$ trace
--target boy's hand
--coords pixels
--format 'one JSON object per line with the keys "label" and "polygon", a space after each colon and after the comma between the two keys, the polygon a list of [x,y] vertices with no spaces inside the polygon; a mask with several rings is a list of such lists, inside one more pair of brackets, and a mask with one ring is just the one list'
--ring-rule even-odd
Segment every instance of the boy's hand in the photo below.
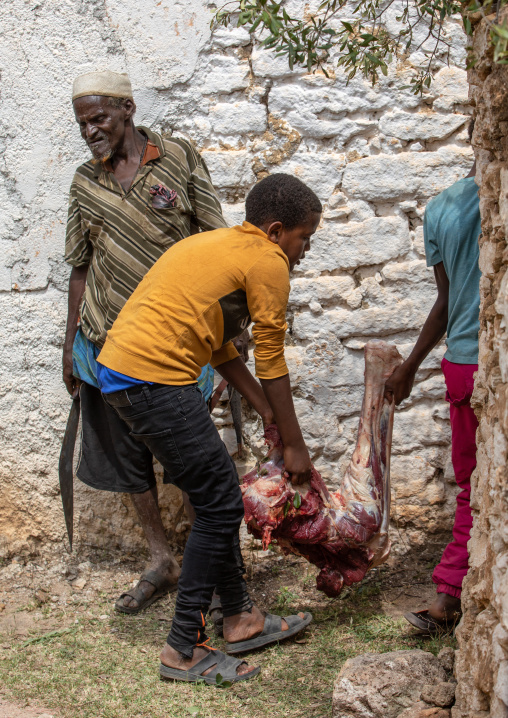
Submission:
{"label": "boy's hand", "polygon": [[311,477],[312,465],[308,451],[305,446],[297,448],[286,446],[284,448],[284,463],[286,472],[289,476],[290,480],[293,485],[300,485],[309,481]]}
{"label": "boy's hand", "polygon": [[416,371],[405,362],[395,370],[385,384],[385,395],[389,400],[394,399],[396,405],[399,405],[402,401],[410,396],[414,383]]}

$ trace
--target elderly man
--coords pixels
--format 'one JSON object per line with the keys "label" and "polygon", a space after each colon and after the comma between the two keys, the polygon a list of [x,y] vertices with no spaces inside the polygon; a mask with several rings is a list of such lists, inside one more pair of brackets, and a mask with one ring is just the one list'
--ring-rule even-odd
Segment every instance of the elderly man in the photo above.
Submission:
{"label": "elderly man", "polygon": [[[169,547],[159,511],[152,456],[146,446],[131,437],[127,426],[103,400],[97,383],[96,358],[117,315],[142,278],[162,254],[176,242],[201,230],[207,231],[226,226],[217,196],[204,161],[189,143],[182,139],[166,139],[144,127],[136,127],[133,119],[136,108],[129,79],[125,74],[103,71],[82,75],[74,81],[72,97],[74,113],[82,136],[92,153],[92,158],[77,169],[71,186],[66,241],[66,260],[72,267],[69,286],[68,316],[63,355],[63,380],[72,396],[80,392],[82,417],[82,441],[77,477],[95,489],[130,493],[148,543],[151,559],[137,586],[120,597],[116,604],[117,610],[134,614],[177,586],[179,567]],[[199,382],[206,400],[211,392],[213,372],[209,366],[203,370]]]}

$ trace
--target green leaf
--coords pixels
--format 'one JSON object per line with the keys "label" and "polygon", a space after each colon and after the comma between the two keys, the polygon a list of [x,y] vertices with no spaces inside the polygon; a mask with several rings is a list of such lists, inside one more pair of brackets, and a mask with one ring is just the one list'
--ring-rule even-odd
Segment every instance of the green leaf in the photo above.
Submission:
{"label": "green leaf", "polygon": [[354,32],[353,27],[350,23],[343,21],[341,21],[341,24],[351,33],[353,33]]}
{"label": "green leaf", "polygon": [[232,682],[228,680],[224,680],[221,674],[217,672],[216,679],[216,686],[222,688],[227,688],[231,687],[232,683]]}
{"label": "green leaf", "polygon": [[293,504],[296,509],[300,508],[301,504],[301,497],[298,491],[296,491],[294,496],[293,503]]}

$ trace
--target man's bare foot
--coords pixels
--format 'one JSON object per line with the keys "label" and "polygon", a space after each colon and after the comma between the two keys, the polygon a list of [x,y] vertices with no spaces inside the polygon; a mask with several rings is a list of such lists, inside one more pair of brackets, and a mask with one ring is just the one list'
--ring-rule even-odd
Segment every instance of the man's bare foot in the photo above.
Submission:
{"label": "man's bare foot", "polygon": [[[166,643],[163,648],[160,657],[161,662],[168,667],[184,671],[188,671],[195,665],[210,653],[209,649],[202,647],[195,647],[192,658],[188,659]],[[237,669],[237,675],[242,675],[254,670],[255,667],[242,662]],[[207,675],[213,670],[214,666],[212,666],[203,672],[202,675]]]}
{"label": "man's bare foot", "polygon": [[445,593],[438,593],[435,599],[428,610],[430,617],[439,622],[452,622],[458,618],[461,612],[461,601],[460,599]]}
{"label": "man's bare foot", "polygon": [[[176,560],[171,556],[162,563],[160,563],[155,566],[149,565],[145,571],[145,573],[152,571],[158,575],[162,581],[176,585],[180,574],[180,568]],[[149,600],[157,590],[157,587],[148,581],[141,580],[136,587],[144,595],[144,601]],[[139,608],[140,602],[128,594],[121,600],[121,605],[133,609]]]}
{"label": "man's bare foot", "polygon": [[[230,617],[224,617],[224,638],[229,643],[234,643],[247,640],[257,636],[263,631],[265,618],[262,612],[254,605],[251,612],[243,612]],[[282,625],[281,630],[284,631],[288,630],[288,626],[285,620],[282,620]],[[300,612],[298,616],[303,619],[306,615]]]}

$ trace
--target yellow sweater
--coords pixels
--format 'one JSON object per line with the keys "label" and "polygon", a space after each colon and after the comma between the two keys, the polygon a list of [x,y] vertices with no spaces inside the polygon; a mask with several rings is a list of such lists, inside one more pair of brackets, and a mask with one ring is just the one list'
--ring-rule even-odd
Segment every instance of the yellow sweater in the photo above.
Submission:
{"label": "yellow sweater", "polygon": [[200,374],[201,368],[209,362],[215,367],[239,355],[230,340],[239,335],[252,321],[254,326],[256,376],[263,379],[277,378],[288,373],[284,357],[285,317],[290,288],[288,259],[280,248],[269,240],[264,232],[245,221],[242,225],[193,235],[175,244],[150,269],[126,303],[109,331],[98,361],[110,369],[137,379],[163,384],[182,385],[194,382]]}

